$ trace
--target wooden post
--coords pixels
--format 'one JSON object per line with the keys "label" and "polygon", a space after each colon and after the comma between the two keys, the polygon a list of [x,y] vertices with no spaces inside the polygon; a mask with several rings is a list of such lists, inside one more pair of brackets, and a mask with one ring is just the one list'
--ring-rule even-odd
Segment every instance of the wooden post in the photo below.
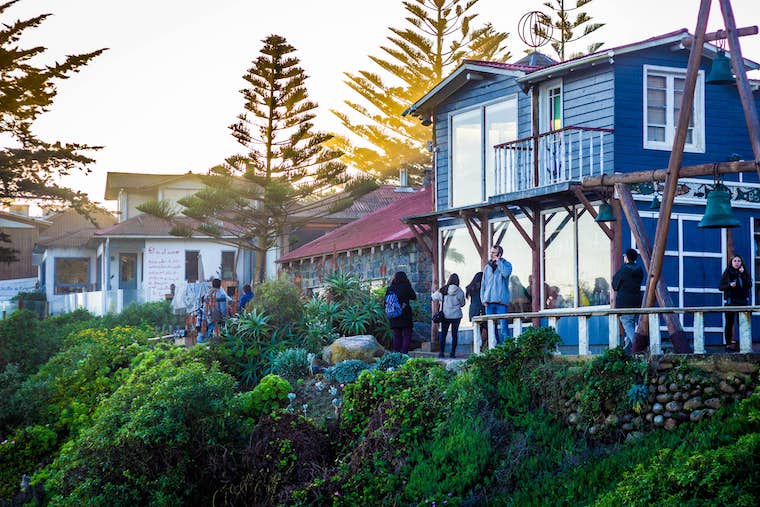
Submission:
{"label": "wooden post", "polygon": [[539,136],[540,132],[539,91],[538,86],[534,85],[532,89],[531,102],[532,100],[532,138],[533,144],[532,148],[533,152],[533,182],[535,187],[539,187]]}
{"label": "wooden post", "polygon": [[[737,87],[743,107],[755,160],[760,162],[760,124],[754,98],[749,83],[744,65],[739,39],[739,35],[735,22],[733,11],[729,0],[719,0],[719,1],[725,24],[731,59],[737,82]],[[760,176],[760,165],[757,169]]]}
{"label": "wooden post", "polygon": [[[642,260],[646,269],[651,264],[652,247],[632,195],[628,186],[616,183],[615,188],[630,228],[636,240]],[[678,316],[674,314],[666,314],[665,319],[675,353],[689,353],[689,348]],[[639,319],[633,350],[638,353],[646,349],[647,326],[648,322],[644,319]],[[660,278],[656,287],[656,293],[658,304],[662,307],[670,307],[674,306],[666,285]]]}
{"label": "wooden post", "polygon": [[[441,263],[438,236],[439,238],[439,230],[437,221],[434,221],[430,226],[429,231],[432,242],[431,250],[432,260],[432,283],[431,292],[435,290],[439,287],[439,275]],[[431,350],[436,343],[440,326],[436,323],[433,323],[431,327]],[[436,302],[431,301],[431,315],[436,311],[435,306]]]}
{"label": "wooden post", "polygon": [[481,267],[484,267],[488,263],[492,238],[491,238],[488,212],[484,210],[479,213],[480,225],[480,243]]}
{"label": "wooden post", "polygon": [[[541,301],[541,242],[542,219],[539,207],[532,207],[532,232],[533,242],[531,280],[531,308],[534,313],[540,311],[542,306]],[[534,319],[533,325],[538,327],[539,323],[539,319]]]}
{"label": "wooden post", "polygon": [[[680,110],[672,149],[669,160],[662,201],[657,224],[651,261],[649,265],[649,273],[644,302],[644,307],[652,307],[655,300],[656,287],[661,275],[664,253],[675,194],[677,187],[685,142],[692,111],[692,106],[709,14],[711,0],[701,0],[695,33],[695,40],[691,47],[685,80]],[[655,330],[650,329],[650,339]]]}

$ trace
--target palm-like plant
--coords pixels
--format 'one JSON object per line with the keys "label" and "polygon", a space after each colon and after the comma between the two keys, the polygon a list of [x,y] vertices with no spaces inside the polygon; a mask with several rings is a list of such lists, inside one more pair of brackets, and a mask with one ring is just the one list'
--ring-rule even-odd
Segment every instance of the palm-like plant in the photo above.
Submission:
{"label": "palm-like plant", "polygon": [[338,315],[339,325],[340,331],[348,335],[356,335],[365,334],[369,326],[373,319],[373,315],[366,307],[358,305],[353,305],[343,309]]}

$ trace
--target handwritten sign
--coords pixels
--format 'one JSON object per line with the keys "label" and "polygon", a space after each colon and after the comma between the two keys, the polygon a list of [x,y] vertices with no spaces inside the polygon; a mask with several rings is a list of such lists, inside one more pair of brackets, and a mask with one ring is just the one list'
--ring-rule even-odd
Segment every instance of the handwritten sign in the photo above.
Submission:
{"label": "handwritten sign", "polygon": [[172,283],[176,284],[184,279],[184,251],[178,248],[166,247],[147,247],[144,259],[145,263],[144,267],[145,271],[144,277],[145,281],[146,299],[150,301],[160,300],[164,298],[164,295],[170,292],[170,286]]}

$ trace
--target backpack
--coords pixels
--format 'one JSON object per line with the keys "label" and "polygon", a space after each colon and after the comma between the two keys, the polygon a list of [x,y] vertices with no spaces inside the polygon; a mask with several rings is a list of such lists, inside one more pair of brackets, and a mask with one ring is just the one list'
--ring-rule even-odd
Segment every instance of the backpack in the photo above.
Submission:
{"label": "backpack", "polygon": [[402,307],[395,292],[389,292],[385,297],[385,313],[388,318],[397,318],[401,316],[403,308]]}

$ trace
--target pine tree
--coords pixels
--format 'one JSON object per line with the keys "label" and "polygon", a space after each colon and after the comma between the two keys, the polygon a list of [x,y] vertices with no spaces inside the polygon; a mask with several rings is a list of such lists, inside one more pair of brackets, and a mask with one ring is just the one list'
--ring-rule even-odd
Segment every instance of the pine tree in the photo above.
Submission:
{"label": "pine tree", "polygon": [[178,201],[185,208],[181,213],[194,221],[182,221],[165,205],[150,203],[141,207],[142,211],[176,221],[174,231],[176,235],[206,234],[245,248],[254,248],[258,252],[256,265],[257,281],[263,281],[265,276],[264,254],[283,233],[315,215],[306,202],[347,181],[345,165],[337,160],[343,153],[325,146],[331,135],[314,130],[313,122],[318,104],[309,100],[305,82],[308,76],[299,65],[299,59],[291,54],[296,50],[281,35],[271,35],[264,39],[260,54],[243,77],[247,84],[241,91],[244,98],[244,111],[230,127],[233,135],[244,151],[227,159],[225,164],[215,167],[203,179],[206,189]]}
{"label": "pine tree", "polygon": [[444,78],[466,58],[488,60],[505,61],[510,57],[503,44],[509,34],[495,31],[490,23],[474,28],[473,21],[477,15],[472,12],[478,0],[410,0],[402,2],[408,14],[405,19],[410,26],[403,28],[390,28],[392,35],[388,36],[388,44],[381,47],[385,57],[370,56],[370,60],[387,76],[388,81],[378,73],[363,70],[356,73],[346,73],[345,83],[362,98],[361,102],[346,99],[345,103],[353,114],[332,110],[351,135],[336,138],[331,143],[345,153],[344,160],[351,166],[384,179],[394,178],[402,167],[407,170],[413,181],[419,181],[425,165],[430,164],[430,155],[426,149],[426,142],[432,137],[430,128],[421,124],[417,118],[402,117],[402,112]]}
{"label": "pine tree", "polygon": [[[69,175],[78,170],[89,172],[87,165],[94,161],[83,152],[98,148],[81,144],[42,141],[33,134],[32,125],[39,115],[49,109],[57,93],[56,82],[67,78],[104,51],[103,49],[85,54],[67,56],[63,62],[46,65],[38,65],[36,60],[46,51],[46,47],[38,46],[25,49],[19,46],[20,39],[26,30],[39,26],[50,14],[43,14],[32,18],[3,24],[0,30],[0,132],[4,140],[0,150],[0,200],[29,199],[42,200],[71,205],[85,212],[94,206],[87,198],[86,194],[63,187],[56,181],[56,177]],[[13,0],[0,5],[0,15],[4,15],[19,0]],[[13,250],[0,246],[0,256],[13,259]]]}
{"label": "pine tree", "polygon": [[[576,0],[574,7],[566,7],[566,0],[550,0],[543,4],[550,9],[552,15],[543,15],[542,22],[546,25],[550,25],[553,29],[550,39],[553,47],[561,61],[565,61],[567,45],[589,35],[605,25],[601,23],[591,23],[593,18],[585,12],[576,12],[582,7],[588,4],[593,0]],[[604,44],[597,42],[589,45],[587,49],[587,53],[593,53]],[[583,32],[578,36],[574,31],[583,26]],[[581,55],[583,53],[571,54],[571,58]],[[575,19],[571,19],[574,14]],[[545,31],[543,35],[548,35]]]}

